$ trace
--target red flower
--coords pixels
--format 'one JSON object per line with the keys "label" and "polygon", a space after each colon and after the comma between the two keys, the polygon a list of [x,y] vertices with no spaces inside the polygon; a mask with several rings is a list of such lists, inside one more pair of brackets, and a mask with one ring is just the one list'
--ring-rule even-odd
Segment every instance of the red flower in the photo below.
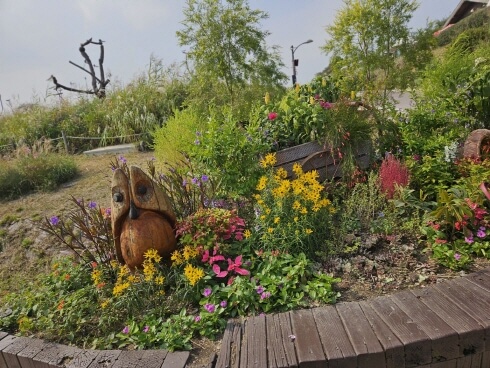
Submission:
{"label": "red flower", "polygon": [[270,112],[268,115],[268,119],[271,120],[275,120],[277,118],[278,114],[275,112]]}

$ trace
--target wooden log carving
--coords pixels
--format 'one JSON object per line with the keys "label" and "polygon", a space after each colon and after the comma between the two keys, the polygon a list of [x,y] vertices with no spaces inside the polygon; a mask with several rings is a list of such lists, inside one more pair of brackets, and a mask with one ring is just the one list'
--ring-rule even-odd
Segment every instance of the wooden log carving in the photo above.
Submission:
{"label": "wooden log carving", "polygon": [[176,248],[176,240],[174,230],[176,219],[170,200],[163,190],[159,187],[139,168],[132,165],[129,169],[129,179],[122,169],[116,169],[113,175],[112,184],[111,219],[117,257],[120,262],[127,265],[132,269],[139,267],[143,264],[145,251],[155,248],[162,257],[168,257]]}
{"label": "wooden log carving", "polygon": [[466,158],[481,158],[482,154],[488,154],[488,152],[482,152],[483,145],[490,143],[490,130],[484,129],[478,129],[471,132],[468,136],[464,144],[463,155]]}

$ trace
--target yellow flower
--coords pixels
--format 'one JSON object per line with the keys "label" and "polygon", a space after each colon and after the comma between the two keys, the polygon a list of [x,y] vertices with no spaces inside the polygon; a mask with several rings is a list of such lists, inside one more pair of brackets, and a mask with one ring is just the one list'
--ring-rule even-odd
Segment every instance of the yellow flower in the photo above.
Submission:
{"label": "yellow flower", "polygon": [[267,231],[269,232],[267,233],[271,233],[275,230],[274,229],[269,227]]}
{"label": "yellow flower", "polygon": [[92,280],[93,280],[93,284],[96,285],[100,284],[102,279],[102,273],[101,271],[97,269],[93,269],[91,276]]}
{"label": "yellow flower", "polygon": [[129,288],[130,287],[130,283],[128,282],[124,282],[126,283],[116,283],[116,284],[113,289],[113,295],[115,296],[119,296],[123,294],[125,290]]}
{"label": "yellow flower", "polygon": [[265,212],[266,212],[267,215],[271,213],[271,209],[269,208],[267,208]]}
{"label": "yellow flower", "polygon": [[187,264],[184,269],[184,274],[191,286],[194,286],[203,276],[204,278],[204,271],[201,269],[190,264]]}
{"label": "yellow flower", "polygon": [[265,104],[269,104],[270,102],[270,96],[269,92],[266,92],[265,97],[264,95],[264,100]]}
{"label": "yellow flower", "polygon": [[310,234],[314,231],[308,228],[305,230],[305,233],[309,235]]}
{"label": "yellow flower", "polygon": [[246,229],[243,234],[245,238],[246,239],[250,238],[251,234],[251,231],[248,229]]}
{"label": "yellow flower", "polygon": [[313,96],[311,96],[310,95],[309,102],[312,106],[315,102],[315,101]]}
{"label": "yellow flower", "polygon": [[281,167],[277,169],[276,173],[276,177],[279,179],[286,179],[288,175],[287,171],[283,168]]}
{"label": "yellow flower", "polygon": [[145,260],[143,263],[143,273],[145,276],[145,281],[152,281],[155,273],[156,271],[155,265],[151,261]]}
{"label": "yellow flower", "polygon": [[301,203],[297,200],[293,202],[292,208],[295,210],[297,210],[301,208]]}
{"label": "yellow flower", "polygon": [[294,173],[298,176],[301,176],[303,174],[303,170],[301,165],[299,163],[295,163],[294,165],[293,163],[293,169],[292,169]]}
{"label": "yellow flower", "polygon": [[144,258],[147,260],[153,260],[157,263],[161,261],[161,257],[158,253],[156,249],[151,248],[144,253]]}
{"label": "yellow flower", "polygon": [[307,208],[306,207],[302,207],[300,210],[300,213],[303,214],[307,214],[308,212]]}
{"label": "yellow flower", "polygon": [[182,256],[178,250],[176,250],[172,253],[171,257],[172,265],[175,266],[182,264],[184,261],[183,257]]}
{"label": "yellow flower", "polygon": [[294,218],[294,222],[298,222],[299,218],[297,216],[295,217]]}
{"label": "yellow flower", "polygon": [[266,218],[266,216],[265,215],[261,215],[260,218],[261,220],[265,220]]}
{"label": "yellow flower", "polygon": [[260,191],[264,190],[266,186],[268,180],[266,176],[262,176],[259,180],[258,184],[257,185],[256,189]]}
{"label": "yellow flower", "polygon": [[104,309],[108,306],[109,302],[108,300],[104,300],[101,304],[101,308]]}
{"label": "yellow flower", "polygon": [[271,166],[274,166],[276,163],[277,162],[275,153],[269,153],[261,160],[260,161],[260,165],[264,168]]}
{"label": "yellow flower", "polygon": [[138,282],[138,278],[134,275],[129,275],[127,279],[128,282],[133,284]]}
{"label": "yellow flower", "polygon": [[183,250],[183,256],[186,261],[187,261],[194,258],[199,254],[196,248],[188,245],[186,245]]}
{"label": "yellow flower", "polygon": [[274,219],[274,223],[277,224],[280,222],[280,217],[275,217]]}
{"label": "yellow flower", "polygon": [[163,276],[159,276],[155,278],[155,283],[158,285],[162,285],[164,282],[165,278]]}

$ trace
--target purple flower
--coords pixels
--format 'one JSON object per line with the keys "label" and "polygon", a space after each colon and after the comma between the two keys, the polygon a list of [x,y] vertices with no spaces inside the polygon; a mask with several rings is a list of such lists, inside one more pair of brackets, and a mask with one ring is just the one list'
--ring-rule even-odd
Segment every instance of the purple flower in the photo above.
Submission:
{"label": "purple flower", "polygon": [[210,313],[213,313],[215,310],[215,306],[214,304],[206,303],[208,304],[204,304],[206,305],[204,306],[206,310]]}
{"label": "purple flower", "polygon": [[92,201],[89,201],[89,203],[87,205],[88,208],[91,209],[95,209],[97,207],[97,203]]}
{"label": "purple flower", "polygon": [[187,186],[187,181],[185,178],[182,183],[182,184],[184,187]]}
{"label": "purple flower", "polygon": [[208,176],[204,174],[201,178],[202,182],[206,182],[210,179],[209,178]]}
{"label": "purple flower", "polygon": [[144,333],[147,333],[149,331],[149,327],[150,326],[146,325],[143,330]]}
{"label": "purple flower", "polygon": [[202,135],[200,131],[196,131],[196,136],[201,136]]}
{"label": "purple flower", "polygon": [[199,322],[201,319],[202,318],[198,315],[199,316],[195,316],[194,320],[195,322]]}
{"label": "purple flower", "polygon": [[264,292],[264,288],[263,287],[259,285],[256,289],[256,291],[258,294],[262,294]]}
{"label": "purple flower", "polygon": [[121,155],[119,157],[119,162],[120,160],[123,164],[127,163],[127,161],[125,157]]}
{"label": "purple flower", "polygon": [[220,302],[220,305],[222,308],[226,308],[227,306],[227,302],[228,301],[224,300]]}
{"label": "purple flower", "polygon": [[192,178],[192,184],[197,185],[199,181],[199,179],[197,178]]}
{"label": "purple flower", "polygon": [[196,139],[194,142],[195,145],[200,145],[200,140]]}
{"label": "purple flower", "polygon": [[465,241],[466,243],[471,244],[474,242],[473,235],[474,234],[471,234],[467,237],[465,237]]}
{"label": "purple flower", "polygon": [[485,227],[480,227],[478,231],[477,232],[477,237],[482,238],[484,238],[486,236]]}
{"label": "purple flower", "polygon": [[52,216],[49,221],[52,226],[56,226],[58,225],[60,220],[59,219],[57,216]]}
{"label": "purple flower", "polygon": [[125,326],[122,331],[123,334],[128,334],[129,332],[129,326]]}
{"label": "purple flower", "polygon": [[206,297],[209,297],[207,296],[211,295],[212,291],[210,288],[205,288],[207,289],[204,289],[203,295]]}
{"label": "purple flower", "polygon": [[260,297],[262,300],[265,299],[269,298],[271,295],[271,293],[269,292],[263,292]]}
{"label": "purple flower", "polygon": [[459,253],[455,253],[454,256],[455,260],[458,261],[460,260],[461,256]]}
{"label": "purple flower", "polygon": [[111,208],[109,207],[105,209],[105,215],[108,217],[112,216],[111,215]]}

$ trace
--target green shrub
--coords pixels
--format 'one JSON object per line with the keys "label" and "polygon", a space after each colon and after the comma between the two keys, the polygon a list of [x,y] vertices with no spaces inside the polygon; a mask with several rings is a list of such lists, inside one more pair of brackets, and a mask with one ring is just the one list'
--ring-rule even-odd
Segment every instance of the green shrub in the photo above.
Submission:
{"label": "green shrub", "polygon": [[0,161],[0,199],[10,199],[27,193],[34,190],[47,191],[53,190],[61,184],[73,179],[77,173],[77,168],[74,160],[70,157],[57,154],[48,154],[50,153],[36,156],[27,156],[11,161]]}
{"label": "green shrub", "polygon": [[478,28],[486,26],[488,29],[488,25],[490,22],[490,9],[486,8],[477,11],[467,17],[456,24],[450,28],[441,33],[438,37],[438,46],[444,46],[450,44],[454,40],[463,32],[469,29]]}

